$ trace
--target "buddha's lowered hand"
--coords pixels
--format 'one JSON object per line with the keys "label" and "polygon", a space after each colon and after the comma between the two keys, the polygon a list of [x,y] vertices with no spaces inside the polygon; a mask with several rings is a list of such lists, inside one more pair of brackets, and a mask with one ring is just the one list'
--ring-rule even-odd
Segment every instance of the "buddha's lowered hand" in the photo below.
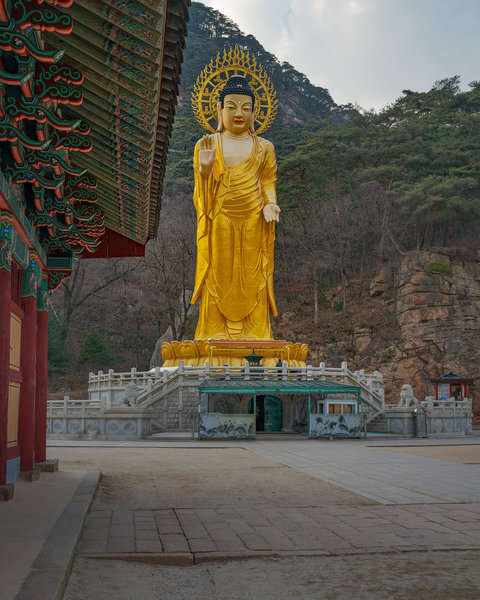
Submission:
{"label": "buddha's lowered hand", "polygon": [[266,222],[268,223],[273,221],[278,223],[279,219],[279,214],[281,211],[277,204],[270,203],[263,207],[263,214]]}

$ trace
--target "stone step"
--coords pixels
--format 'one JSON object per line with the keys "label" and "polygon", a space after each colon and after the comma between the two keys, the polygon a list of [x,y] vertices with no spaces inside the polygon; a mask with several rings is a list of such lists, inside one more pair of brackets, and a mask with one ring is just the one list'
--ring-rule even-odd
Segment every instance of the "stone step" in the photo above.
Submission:
{"label": "stone step", "polygon": [[383,433],[387,432],[387,423],[385,415],[377,415],[367,426],[367,431],[370,432]]}
{"label": "stone step", "polygon": [[256,431],[256,438],[258,441],[267,440],[298,440],[307,439],[307,433],[292,432],[274,431]]}

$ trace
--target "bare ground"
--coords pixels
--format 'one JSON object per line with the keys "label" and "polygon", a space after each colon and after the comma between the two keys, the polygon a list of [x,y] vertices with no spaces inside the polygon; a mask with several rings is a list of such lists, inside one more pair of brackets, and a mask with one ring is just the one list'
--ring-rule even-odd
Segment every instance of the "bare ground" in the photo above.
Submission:
{"label": "bare ground", "polygon": [[80,558],[76,560],[64,600],[95,600],[99,598],[121,600],[291,600],[295,599],[350,600],[476,600],[480,597],[480,586],[477,569],[480,552],[466,551],[462,552],[440,552],[345,556],[341,557],[304,557],[295,556],[277,559],[260,559],[206,564],[190,567],[173,567]]}
{"label": "bare ground", "polygon": [[[165,566],[77,557],[63,600],[93,600],[99,598],[121,600],[247,600],[336,599],[359,600],[475,600],[480,597],[478,570],[480,551],[462,551],[412,552],[334,556],[305,556],[293,554],[285,557],[205,563],[190,567]],[[184,448],[51,448],[48,456],[61,458],[61,468],[101,469],[104,478],[94,501],[94,508],[121,508],[138,509],[203,506],[213,507],[270,504],[277,506],[341,505],[354,506],[373,504],[372,501],[259,456],[241,448],[190,449]],[[394,448],[388,449],[462,462],[477,462],[479,447],[450,447]]]}
{"label": "bare ground", "polygon": [[324,505],[355,506],[376,504],[373,501],[250,452],[242,448],[197,448],[119,448],[79,447],[73,448],[49,448],[48,457],[60,458],[60,467],[64,469],[99,469],[102,473],[102,481],[94,502],[95,508],[128,508],[133,510],[144,509],[208,507],[237,506],[249,506],[263,504],[272,504],[276,506],[320,506]]}

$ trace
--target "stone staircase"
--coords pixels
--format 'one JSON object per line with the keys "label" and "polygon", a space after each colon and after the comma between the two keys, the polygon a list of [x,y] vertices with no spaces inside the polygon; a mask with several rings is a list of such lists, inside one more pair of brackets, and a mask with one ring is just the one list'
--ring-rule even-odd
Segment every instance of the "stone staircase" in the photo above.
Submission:
{"label": "stone staircase", "polygon": [[367,425],[367,431],[374,433],[387,433],[387,423],[385,413],[382,412],[377,414]]}

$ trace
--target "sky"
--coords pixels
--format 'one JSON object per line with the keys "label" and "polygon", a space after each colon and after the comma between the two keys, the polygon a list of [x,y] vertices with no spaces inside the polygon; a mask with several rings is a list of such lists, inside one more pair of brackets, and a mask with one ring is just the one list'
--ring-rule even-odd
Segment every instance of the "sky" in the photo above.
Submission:
{"label": "sky", "polygon": [[235,22],[244,33],[254,35],[267,51],[272,53],[281,61],[286,61],[309,78],[312,83],[328,89],[337,104],[356,103],[365,109],[380,109],[396,100],[402,94],[402,90],[427,91],[439,80],[456,75],[461,76],[461,89],[468,90],[468,83],[480,79],[480,0],[201,0],[207,5],[218,10]]}

